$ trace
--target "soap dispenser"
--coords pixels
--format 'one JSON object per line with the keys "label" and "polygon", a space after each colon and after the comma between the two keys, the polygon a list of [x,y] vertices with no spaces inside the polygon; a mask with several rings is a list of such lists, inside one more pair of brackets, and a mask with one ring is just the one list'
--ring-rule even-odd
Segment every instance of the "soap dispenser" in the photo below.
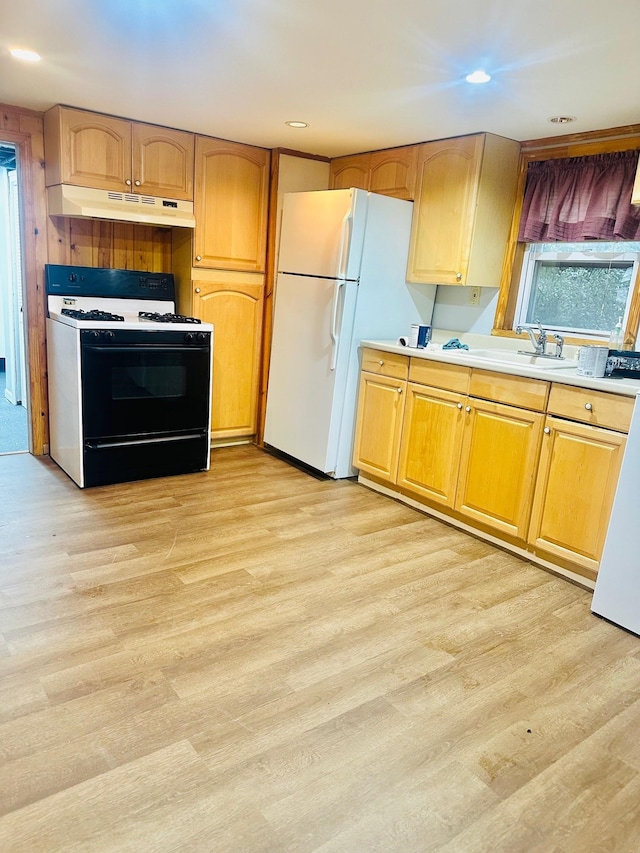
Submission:
{"label": "soap dispenser", "polygon": [[621,350],[623,346],[624,340],[622,321],[622,317],[619,317],[618,321],[615,326],[610,335],[609,342],[609,348],[613,350]]}

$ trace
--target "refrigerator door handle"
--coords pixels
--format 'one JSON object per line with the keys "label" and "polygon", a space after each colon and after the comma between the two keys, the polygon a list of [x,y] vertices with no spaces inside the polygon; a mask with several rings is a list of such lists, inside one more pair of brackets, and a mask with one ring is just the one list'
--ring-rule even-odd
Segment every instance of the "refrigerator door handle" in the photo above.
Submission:
{"label": "refrigerator door handle", "polygon": [[338,262],[337,278],[342,279],[346,278],[346,271],[348,252],[351,240],[352,220],[353,222],[352,210],[350,209],[345,215],[342,222],[339,251]]}
{"label": "refrigerator door handle", "polygon": [[345,280],[337,280],[334,287],[334,292],[332,310],[332,315],[330,332],[330,336],[332,343],[332,350],[330,364],[330,371],[335,370],[337,359],[339,336],[337,325],[338,325],[338,312],[340,293],[345,284]]}

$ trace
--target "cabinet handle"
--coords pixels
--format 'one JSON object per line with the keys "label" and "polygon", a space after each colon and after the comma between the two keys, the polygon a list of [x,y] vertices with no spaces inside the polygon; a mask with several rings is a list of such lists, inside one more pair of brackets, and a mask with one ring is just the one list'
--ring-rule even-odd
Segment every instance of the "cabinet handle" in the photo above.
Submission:
{"label": "cabinet handle", "polygon": [[202,256],[198,255],[196,255],[196,261],[200,261],[202,260]]}
{"label": "cabinet handle", "polygon": [[131,179],[127,179],[126,178],[125,183],[127,186],[131,186],[132,182],[131,183]]}
{"label": "cabinet handle", "polygon": [[135,182],[135,186],[139,187],[140,185],[141,187],[141,181],[137,180]]}
{"label": "cabinet handle", "polygon": [[200,287],[196,287],[195,289],[195,293],[197,293],[197,294],[201,292],[201,288]]}
{"label": "cabinet handle", "polygon": [[462,275],[461,273],[457,273],[456,276],[456,281],[461,281],[462,279]]}
{"label": "cabinet handle", "polygon": [[459,402],[457,405],[457,407],[460,411],[463,407],[463,404]]}
{"label": "cabinet handle", "polygon": [[399,386],[397,390],[399,394],[403,393],[403,388]]}
{"label": "cabinet handle", "polygon": [[590,403],[586,403],[585,405],[585,409],[588,411],[592,411],[593,407],[594,406]]}
{"label": "cabinet handle", "polygon": [[466,406],[465,409],[466,412],[469,413],[471,412],[471,408],[470,406]]}
{"label": "cabinet handle", "polygon": [[544,428],[543,432],[548,435],[551,431],[551,430],[548,426]]}
{"label": "cabinet handle", "polygon": [[384,360],[379,360],[379,365],[382,366],[384,365]]}

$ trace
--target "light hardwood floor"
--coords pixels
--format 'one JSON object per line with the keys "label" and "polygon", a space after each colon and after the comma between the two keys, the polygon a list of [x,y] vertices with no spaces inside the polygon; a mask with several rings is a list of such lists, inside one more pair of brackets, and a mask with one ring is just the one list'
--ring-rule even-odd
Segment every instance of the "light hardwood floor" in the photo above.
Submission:
{"label": "light hardwood floor", "polygon": [[552,853],[637,853],[640,849],[640,639],[590,614],[590,593],[352,482],[319,481],[250,446],[215,450],[212,472],[80,491],[51,461],[25,455],[0,457],[0,852],[115,851],[213,853]]}

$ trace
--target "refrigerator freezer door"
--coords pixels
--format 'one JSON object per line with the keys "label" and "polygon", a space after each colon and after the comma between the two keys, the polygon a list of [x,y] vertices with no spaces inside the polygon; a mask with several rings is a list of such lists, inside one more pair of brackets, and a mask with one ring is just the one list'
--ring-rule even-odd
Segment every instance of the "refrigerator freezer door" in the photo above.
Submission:
{"label": "refrigerator freezer door", "polygon": [[357,284],[327,279],[279,274],[277,284],[264,439],[265,443],[320,471],[332,474],[335,470],[344,401],[344,393],[357,291]]}
{"label": "refrigerator freezer door", "polygon": [[348,189],[340,190],[288,193],[284,195],[278,264],[279,272],[331,278],[357,280],[360,273],[360,263],[366,220],[368,193],[361,190]]}

